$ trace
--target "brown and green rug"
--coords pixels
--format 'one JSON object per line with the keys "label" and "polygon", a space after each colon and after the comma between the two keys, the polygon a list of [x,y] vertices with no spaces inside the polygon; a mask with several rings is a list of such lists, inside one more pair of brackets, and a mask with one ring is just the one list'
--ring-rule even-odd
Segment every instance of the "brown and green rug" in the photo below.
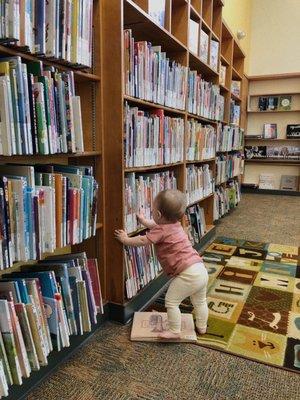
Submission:
{"label": "brown and green rug", "polygon": [[[300,373],[300,247],[242,240],[225,237],[218,237],[205,251],[203,256],[209,275],[208,293],[207,298],[209,310],[208,330],[204,336],[198,337],[198,343],[213,348]],[[148,309],[164,310],[164,293]],[[187,299],[181,306],[182,312],[192,312],[192,306]]]}

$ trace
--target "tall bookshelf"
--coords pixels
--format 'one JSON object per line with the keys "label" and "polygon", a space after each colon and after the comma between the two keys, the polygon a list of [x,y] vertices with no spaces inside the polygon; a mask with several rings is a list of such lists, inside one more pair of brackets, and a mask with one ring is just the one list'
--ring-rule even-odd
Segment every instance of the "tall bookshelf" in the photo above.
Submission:
{"label": "tall bookshelf", "polygon": [[[296,89],[299,87],[300,79],[300,73],[290,73],[286,74],[253,76],[248,77],[249,86],[247,113],[247,129],[245,137],[245,146],[260,146],[275,147],[294,146],[299,148],[300,141],[298,137],[287,139],[286,130],[288,124],[299,124],[300,119],[300,91]],[[244,191],[255,193],[265,193],[295,195],[299,195],[299,186],[296,191],[284,190],[280,189],[281,176],[285,175],[298,176],[298,181],[300,178],[300,160],[296,159],[268,157],[259,159],[255,158],[245,159]],[[291,107],[287,110],[283,110],[279,108],[272,110],[260,111],[258,107],[259,98],[264,97],[276,97],[279,99],[283,96],[290,96],[291,100]],[[259,176],[262,174],[272,174],[274,177],[274,185],[273,189],[259,189]],[[277,137],[273,139],[265,138],[263,134],[263,128],[264,124],[277,124]],[[261,137],[249,137],[252,135],[261,135]]]}
{"label": "tall bookshelf", "polygon": [[[56,255],[86,251],[88,258],[96,258],[98,262],[103,302],[105,311],[104,315],[98,315],[98,323],[92,326],[92,331],[81,336],[70,336],[70,347],[62,349],[59,353],[54,349],[48,357],[48,365],[36,372],[32,372],[30,378],[24,379],[21,386],[14,385],[9,388],[8,400],[27,398],[27,394],[61,363],[72,355],[101,325],[108,315],[107,302],[105,262],[105,217],[104,206],[105,202],[104,167],[104,154],[102,120],[102,97],[101,76],[102,70],[101,61],[101,28],[102,22],[101,1],[94,1],[93,18],[93,59],[92,68],[85,68],[62,61],[35,55],[12,43],[0,44],[0,57],[15,56],[20,56],[24,63],[32,61],[41,61],[43,65],[55,67],[59,71],[73,71],[74,75],[76,95],[81,97],[82,122],[84,141],[84,152],[69,154],[65,153],[49,155],[34,155],[0,156],[0,163],[14,163],[30,165],[41,164],[86,165],[93,167],[94,175],[99,184],[96,235],[76,245],[57,248],[53,254],[43,254],[42,259],[49,255]],[[11,268],[0,271],[0,278],[4,274],[19,270],[24,263],[19,262],[14,264]],[[35,259],[29,262],[34,263]]]}
{"label": "tall bookshelf", "polygon": [[[109,172],[105,179],[106,227],[107,295],[110,301],[110,318],[124,322],[128,321],[135,310],[143,308],[166,282],[167,278],[161,274],[131,299],[127,300],[125,290],[125,269],[123,257],[123,247],[114,238],[114,230],[125,227],[124,215],[125,207],[124,189],[125,177],[129,172],[143,173],[170,170],[176,175],[179,189],[185,192],[186,178],[185,169],[190,164],[200,165],[206,163],[215,172],[215,157],[208,160],[187,162],[184,149],[184,160],[178,163],[148,167],[126,168],[124,164],[124,106],[125,102],[142,110],[164,109],[165,115],[184,118],[185,124],[192,118],[204,124],[216,127],[218,123],[228,124],[231,94],[230,90],[232,78],[242,79],[244,54],[228,28],[222,21],[223,0],[166,0],[164,25],[160,26],[148,13],[149,2],[145,0],[122,0],[113,2],[103,0],[103,50],[102,54],[103,66],[102,76],[104,101],[103,106],[104,140],[105,153],[109,156],[105,157],[105,170]],[[188,113],[185,109],[175,109],[126,95],[123,79],[124,53],[123,29],[131,29],[134,40],[151,42],[155,46],[161,46],[169,58],[198,72],[206,80],[215,84],[219,83],[219,64],[220,58],[228,67],[225,87],[221,87],[221,93],[225,95],[225,119],[219,122]],[[189,23],[190,19],[199,24],[200,29],[204,30],[209,38],[219,42],[218,66],[215,71],[207,62],[201,61],[199,55],[189,50]],[[205,218],[208,229],[200,244],[204,243],[214,235],[215,229],[213,217],[214,193],[195,202],[205,209]],[[241,98],[234,100],[241,104]],[[133,236],[139,232],[129,232]]]}

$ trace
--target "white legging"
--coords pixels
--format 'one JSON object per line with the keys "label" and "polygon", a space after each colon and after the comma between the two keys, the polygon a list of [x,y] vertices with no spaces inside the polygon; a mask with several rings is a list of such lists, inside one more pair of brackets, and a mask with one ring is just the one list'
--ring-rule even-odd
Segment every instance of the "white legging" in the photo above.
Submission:
{"label": "white legging", "polygon": [[185,298],[190,297],[194,308],[196,319],[196,326],[200,329],[205,329],[207,325],[208,311],[206,296],[208,277],[207,271],[203,263],[197,263],[188,268],[173,279],[166,294],[165,301],[165,306],[167,309],[168,321],[169,329],[173,332],[178,334],[181,330],[181,314],[179,306]]}

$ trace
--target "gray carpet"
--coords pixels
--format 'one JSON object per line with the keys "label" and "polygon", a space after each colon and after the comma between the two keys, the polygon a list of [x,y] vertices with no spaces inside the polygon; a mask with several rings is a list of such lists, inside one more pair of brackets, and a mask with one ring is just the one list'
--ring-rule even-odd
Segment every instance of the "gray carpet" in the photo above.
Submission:
{"label": "gray carpet", "polygon": [[[27,398],[31,400],[96,400],[203,400],[262,400],[295,400],[300,399],[300,386],[299,375],[191,344],[167,344],[133,343],[129,341],[130,328],[108,322],[82,349]],[[300,239],[299,217],[300,213],[300,200],[296,197],[254,195],[244,195],[240,206],[227,217],[223,218],[218,227],[218,235],[223,235],[252,240],[295,245],[299,245]]]}

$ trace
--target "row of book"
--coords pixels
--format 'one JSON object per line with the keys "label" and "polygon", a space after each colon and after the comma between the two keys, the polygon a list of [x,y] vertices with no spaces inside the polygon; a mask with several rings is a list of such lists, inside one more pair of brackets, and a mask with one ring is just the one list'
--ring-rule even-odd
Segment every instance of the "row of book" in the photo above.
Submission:
{"label": "row of book", "polygon": [[81,335],[92,330],[92,325],[96,324],[98,314],[103,314],[103,306],[97,260],[87,258],[85,253],[78,253],[46,258],[42,263],[22,266],[20,271],[4,275],[0,280],[0,390],[1,394],[7,396],[11,384],[22,385],[24,378],[28,378],[33,371],[37,371],[48,364],[48,357],[53,350],[59,351],[64,348],[70,346],[70,336],[75,335]]}
{"label": "row of book", "polygon": [[240,152],[232,155],[219,155],[216,159],[216,177],[215,177],[217,185],[225,182],[229,179],[237,176],[243,173],[244,161]]}
{"label": "row of book", "polygon": [[8,164],[0,166],[0,270],[11,267],[13,262],[40,259],[44,254],[53,252],[56,248],[79,243],[95,234],[97,214],[97,199],[98,185],[93,176],[93,167],[83,166],[49,165],[24,165]]}
{"label": "row of book", "polygon": [[224,119],[224,96],[221,95],[219,86],[214,84],[210,82],[205,81],[196,71],[189,70],[188,75],[188,112],[203,117],[214,120],[221,121]]}
{"label": "row of book", "polygon": [[75,95],[74,75],[72,71],[59,73],[52,67],[43,67],[42,62],[38,61],[23,63],[21,57],[0,58],[0,106],[1,128],[0,155],[7,155],[46,154],[84,152],[80,97]]}
{"label": "row of book", "polygon": [[167,189],[177,189],[177,180],[174,171],[164,171],[164,172],[145,174],[128,173],[125,177],[125,230],[128,232],[133,232],[140,228],[136,218],[136,214],[143,213],[146,219],[152,219],[152,212],[153,200],[160,191]]}
{"label": "row of book", "polygon": [[157,165],[173,163],[179,162],[183,160],[184,128],[184,119],[180,118],[165,116],[163,110],[154,110],[150,112],[141,110],[137,107],[131,107],[126,101],[124,110],[125,122],[125,163],[126,167],[133,167]]}
{"label": "row of book", "polygon": [[132,36],[132,30],[126,29],[124,32],[124,72],[125,94],[156,103],[178,109],[185,109],[186,89],[186,78],[187,68],[174,61],[172,61],[167,57],[166,53],[161,50],[161,46],[154,46],[150,43],[145,41],[136,41]]}
{"label": "row of book", "polygon": [[214,127],[209,125],[203,125],[198,121],[190,118],[187,122],[187,142],[186,159],[189,161],[204,160],[214,158],[216,153],[216,131]]}
{"label": "row of book", "polygon": [[188,236],[193,246],[199,243],[201,239],[206,232],[206,225],[204,209],[198,204],[192,206],[187,208],[184,219],[185,223],[185,229]]}
{"label": "row of book", "polygon": [[214,220],[218,220],[227,213],[233,208],[237,206],[241,198],[240,186],[238,181],[233,180],[228,183],[226,187],[220,186],[216,187],[214,198]]}
{"label": "row of book", "polygon": [[266,158],[277,159],[281,159],[300,160],[300,147],[298,146],[245,146],[244,150],[245,154],[245,159],[261,159]]}
{"label": "row of book", "polygon": [[200,29],[200,24],[192,19],[189,19],[189,49],[200,58],[200,60],[209,65],[215,70],[219,69],[218,68],[218,60],[219,46],[219,42],[213,39],[209,40],[209,35],[202,29]]}
{"label": "row of book", "polygon": [[231,100],[230,103],[230,124],[232,124],[238,126],[239,126],[240,122],[241,108],[239,104],[238,104],[233,100]]}
{"label": "row of book", "polygon": [[53,0],[49,1],[41,0],[10,0],[4,2],[0,9],[0,40],[8,42],[14,42],[19,46],[24,48],[32,53],[66,61],[73,64],[78,64],[91,67],[93,12],[93,0]]}
{"label": "row of book", "polygon": [[154,245],[148,245],[141,247],[124,247],[125,271],[125,287],[126,295],[127,299],[134,297],[139,291],[154,279],[158,276],[161,271],[161,267],[159,262],[156,256]]}
{"label": "row of book", "polygon": [[194,165],[190,165],[186,167],[186,190],[187,204],[190,204],[196,202],[209,195],[214,192],[214,178],[213,171],[210,169],[208,164],[204,164],[200,166]]}
{"label": "row of book", "polygon": [[236,150],[241,150],[243,146],[244,138],[244,130],[236,126],[224,125],[223,128],[220,123],[217,128],[216,137],[217,135],[216,144],[216,152],[222,152]]}

